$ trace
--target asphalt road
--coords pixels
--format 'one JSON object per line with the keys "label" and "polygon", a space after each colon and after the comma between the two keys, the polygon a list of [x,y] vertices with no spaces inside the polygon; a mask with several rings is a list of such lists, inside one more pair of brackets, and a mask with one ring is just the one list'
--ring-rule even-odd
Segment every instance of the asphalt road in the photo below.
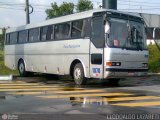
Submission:
{"label": "asphalt road", "polygon": [[63,77],[59,79],[52,76],[40,75],[42,76],[38,76],[25,78],[16,77],[13,81],[8,82],[4,81],[0,81],[0,120],[6,120],[10,119],[15,120],[63,120],[90,120],[106,120],[111,119],[116,120],[123,119],[121,120],[136,119],[149,120],[156,119],[160,119],[160,76],[151,76],[135,78],[125,79],[120,82],[119,85],[113,86],[102,83],[98,80],[89,80],[88,84],[83,86],[75,86],[73,81]]}

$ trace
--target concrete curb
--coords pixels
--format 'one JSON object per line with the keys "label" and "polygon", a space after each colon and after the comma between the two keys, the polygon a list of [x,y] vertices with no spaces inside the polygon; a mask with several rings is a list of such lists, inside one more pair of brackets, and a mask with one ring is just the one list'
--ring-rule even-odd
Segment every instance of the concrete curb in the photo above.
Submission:
{"label": "concrete curb", "polygon": [[0,81],[12,81],[13,79],[13,75],[8,75],[10,76],[0,76]]}

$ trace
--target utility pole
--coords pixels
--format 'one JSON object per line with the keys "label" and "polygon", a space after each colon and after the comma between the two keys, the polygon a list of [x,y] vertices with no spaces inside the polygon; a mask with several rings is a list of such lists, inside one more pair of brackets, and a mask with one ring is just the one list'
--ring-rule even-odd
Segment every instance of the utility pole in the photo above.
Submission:
{"label": "utility pole", "polygon": [[117,10],[117,0],[102,0],[102,2],[103,6],[102,4],[103,8],[109,9],[113,9]]}
{"label": "utility pole", "polygon": [[30,17],[29,13],[30,15],[29,10],[29,0],[26,0],[26,4],[25,8],[26,12],[26,24],[30,24]]}

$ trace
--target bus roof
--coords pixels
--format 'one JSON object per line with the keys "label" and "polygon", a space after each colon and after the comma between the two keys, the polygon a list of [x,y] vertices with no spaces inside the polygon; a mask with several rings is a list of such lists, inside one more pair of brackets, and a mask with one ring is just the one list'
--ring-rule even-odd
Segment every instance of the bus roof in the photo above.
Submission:
{"label": "bus roof", "polygon": [[93,16],[93,13],[100,12],[111,12],[124,14],[136,17],[140,17],[140,18],[142,17],[138,14],[124,12],[116,10],[106,9],[98,8],[100,9],[95,9],[83,12],[71,14],[71,15],[62,16],[47,20],[39,23],[35,23],[21,26],[8,29],[7,29],[6,33],[12,32],[19,31],[27,29],[35,28],[38,27],[50,25],[60,23],[71,21],[81,19],[88,18]]}

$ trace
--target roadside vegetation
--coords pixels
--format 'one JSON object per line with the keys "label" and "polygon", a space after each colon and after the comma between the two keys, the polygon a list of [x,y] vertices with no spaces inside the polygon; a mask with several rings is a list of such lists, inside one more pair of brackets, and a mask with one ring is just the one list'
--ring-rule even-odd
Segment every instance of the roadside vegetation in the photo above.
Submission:
{"label": "roadside vegetation", "polygon": [[18,75],[18,71],[14,71],[9,69],[6,67],[5,68],[4,61],[4,57],[3,52],[4,51],[0,50],[0,76],[3,75],[12,75],[10,74],[14,75]]}
{"label": "roadside vegetation", "polygon": [[160,52],[157,47],[156,45],[149,45],[148,50],[149,48],[149,72],[156,73],[160,72]]}

